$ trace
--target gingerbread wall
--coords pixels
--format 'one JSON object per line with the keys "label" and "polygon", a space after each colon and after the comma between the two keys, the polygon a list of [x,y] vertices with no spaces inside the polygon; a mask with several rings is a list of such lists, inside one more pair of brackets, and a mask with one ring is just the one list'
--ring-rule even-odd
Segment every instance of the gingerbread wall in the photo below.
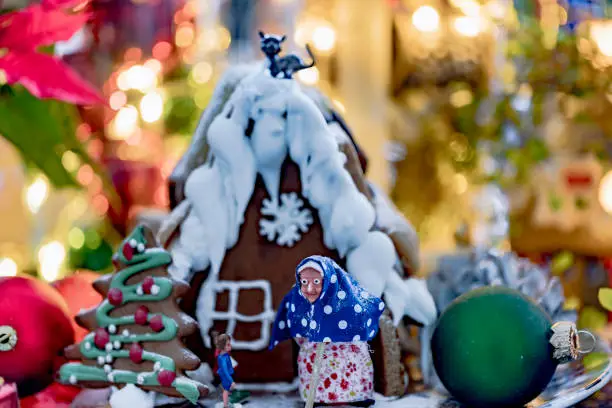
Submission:
{"label": "gingerbread wall", "polygon": [[[333,258],[343,266],[336,252],[324,247],[322,230],[315,210],[304,199],[305,205],[313,214],[313,223],[300,241],[290,248],[279,246],[273,242],[269,242],[259,234],[260,209],[263,200],[269,196],[259,176],[248,207],[237,244],[227,252],[220,273],[220,280],[239,281],[265,279],[270,281],[272,287],[273,307],[277,309],[284,296],[295,282],[295,267],[304,258],[310,255],[319,254]],[[231,354],[239,363],[236,372],[235,380],[239,382],[290,382],[297,376],[296,357],[297,351],[293,342],[284,342],[271,351],[263,350],[258,352],[235,350]],[[263,307],[263,298],[261,290],[244,290],[238,304],[238,312],[251,316],[260,313]],[[290,160],[285,161],[282,171],[281,193],[300,192],[301,186],[298,167]],[[190,293],[183,299],[182,306],[190,315],[195,315],[195,306],[199,290],[207,274],[198,272],[192,282]],[[204,361],[212,365],[214,358],[213,350],[205,348],[200,334],[192,336],[186,344]],[[260,336],[260,324],[252,323],[242,323],[237,326],[234,336],[237,340],[250,340]],[[220,293],[217,298],[216,308],[220,311],[227,310],[228,304],[227,293]],[[378,335],[373,342],[375,353],[382,354],[381,342]],[[224,331],[226,323],[216,321],[211,331]],[[375,359],[375,365],[384,364],[381,360]]]}

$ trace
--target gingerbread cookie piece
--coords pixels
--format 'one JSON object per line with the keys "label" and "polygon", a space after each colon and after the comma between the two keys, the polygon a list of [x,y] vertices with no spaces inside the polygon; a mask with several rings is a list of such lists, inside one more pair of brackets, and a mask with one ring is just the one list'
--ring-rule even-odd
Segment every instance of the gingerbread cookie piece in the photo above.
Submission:
{"label": "gingerbread cookie piece", "polygon": [[95,281],[94,288],[106,299],[97,307],[80,313],[76,319],[79,325],[91,331],[80,344],[68,347],[64,352],[70,360],[82,360],[63,365],[59,373],[60,381],[90,388],[102,388],[111,385],[121,388],[131,383],[146,391],[152,391],[175,397],[183,397],[193,403],[209,393],[207,387],[187,377],[184,371],[197,369],[201,363],[198,357],[186,348],[181,339],[197,331],[197,323],[179,309],[177,302],[186,292],[190,286],[169,276],[166,268],[172,261],[170,254],[158,246],[150,229],[138,225],[124,242],[113,260],[118,270]]}

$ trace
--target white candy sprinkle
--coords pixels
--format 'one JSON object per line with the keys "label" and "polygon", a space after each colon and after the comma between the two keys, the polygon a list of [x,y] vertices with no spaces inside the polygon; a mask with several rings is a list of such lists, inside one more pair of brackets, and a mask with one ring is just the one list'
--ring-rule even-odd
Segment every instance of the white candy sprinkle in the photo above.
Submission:
{"label": "white candy sprinkle", "polygon": [[296,338],[301,338],[302,337],[298,332],[296,335]]}
{"label": "white candy sprinkle", "polygon": [[372,323],[372,319],[370,317],[367,322],[367,326],[370,327]]}
{"label": "white candy sprinkle", "polygon": [[126,337],[128,337],[130,334],[128,329],[124,329],[122,332],[122,335]]}
{"label": "white candy sprinkle", "polygon": [[159,286],[154,284],[153,286],[152,284],[151,290],[151,294],[155,295],[159,294],[160,290],[160,288]]}
{"label": "white candy sprinkle", "polygon": [[291,320],[287,320],[287,325],[290,329],[291,327]]}
{"label": "white candy sprinkle", "polygon": [[109,373],[107,377],[108,381],[110,382],[114,382],[114,375],[111,373]]}
{"label": "white candy sprinkle", "polygon": [[108,326],[108,329],[109,333],[113,334],[117,332],[117,328],[116,325],[112,324]]}
{"label": "white candy sprinkle", "polygon": [[330,279],[331,283],[336,283],[337,281],[337,275],[333,274],[335,275],[332,275]]}
{"label": "white candy sprinkle", "polygon": [[107,364],[108,365],[104,365],[104,370],[107,374],[111,372],[112,371],[112,367],[111,366]]}
{"label": "white candy sprinkle", "polygon": [[110,352],[111,351],[113,350],[113,344],[110,342],[105,345],[105,350]]}
{"label": "white candy sprinkle", "polygon": [[362,307],[358,304],[357,303],[354,307],[354,311],[357,313],[361,313],[362,311]]}
{"label": "white candy sprinkle", "polygon": [[105,364],[105,360],[104,356],[98,356],[97,358],[97,362],[99,365],[103,365]]}
{"label": "white candy sprinkle", "polygon": [[105,360],[107,363],[111,363],[113,361],[113,357],[109,354],[107,355],[106,356]]}
{"label": "white candy sprinkle", "polygon": [[84,346],[86,350],[90,350],[92,348],[91,343],[87,342],[85,342]]}
{"label": "white candy sprinkle", "polygon": [[338,298],[341,299],[345,299],[346,295],[347,294],[343,291],[339,291],[337,294]]}
{"label": "white candy sprinkle", "polygon": [[341,320],[340,322],[339,320],[338,327],[341,329],[346,329],[348,325],[346,321],[345,320]]}
{"label": "white candy sprinkle", "polygon": [[318,324],[314,321],[311,321],[310,324],[310,328],[314,330],[315,328],[316,330],[317,325]]}
{"label": "white candy sprinkle", "polygon": [[143,243],[139,243],[137,247],[137,249],[139,252],[143,252],[145,249],[145,247]]}
{"label": "white candy sprinkle", "polygon": [[286,304],[286,308],[289,309],[290,308],[290,304],[288,301]]}
{"label": "white candy sprinkle", "polygon": [[142,286],[138,286],[136,290],[136,293],[139,295],[143,295],[144,293]]}
{"label": "white candy sprinkle", "polygon": [[360,337],[359,335],[355,335],[353,338],[353,341],[356,342],[360,341]]}
{"label": "white candy sprinkle", "polygon": [[331,342],[331,338],[327,337],[326,336],[323,340],[324,343],[329,343]]}
{"label": "white candy sprinkle", "polygon": [[137,377],[137,384],[141,385],[144,384],[145,380],[144,376],[141,374],[140,373]]}
{"label": "white candy sprinkle", "polygon": [[379,310],[381,310],[381,312],[384,308],[385,307],[384,302],[380,302],[379,305]]}
{"label": "white candy sprinkle", "polygon": [[279,329],[283,330],[284,328],[285,330],[285,321],[280,321],[278,324]]}
{"label": "white candy sprinkle", "polygon": [[294,312],[295,312],[295,305],[293,304],[291,304],[291,311]]}
{"label": "white candy sprinkle", "polygon": [[122,346],[121,342],[117,340],[113,343],[115,349],[120,349]]}
{"label": "white candy sprinkle", "polygon": [[308,323],[306,319],[304,317],[301,321],[302,326],[306,327]]}
{"label": "white candy sprinkle", "polygon": [[129,244],[130,246],[135,247],[137,246],[137,241],[134,239],[130,239]]}
{"label": "white candy sprinkle", "polygon": [[160,362],[156,362],[154,365],[154,370],[157,371],[161,370],[161,364]]}
{"label": "white candy sprinkle", "polygon": [[326,305],[324,308],[324,313],[329,315],[330,314],[331,314],[333,310],[331,306],[330,305]]}
{"label": "white candy sprinkle", "polygon": [[75,375],[71,375],[69,378],[69,379],[70,384],[74,384],[73,385],[77,383],[77,379]]}

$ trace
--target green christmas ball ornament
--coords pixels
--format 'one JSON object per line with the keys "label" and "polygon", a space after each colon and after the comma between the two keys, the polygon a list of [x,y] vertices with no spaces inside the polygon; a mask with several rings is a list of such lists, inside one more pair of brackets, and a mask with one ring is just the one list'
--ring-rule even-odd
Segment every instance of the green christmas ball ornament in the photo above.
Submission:
{"label": "green christmas ball ornament", "polygon": [[590,352],[581,348],[578,334],[592,337],[594,347],[594,339],[590,333],[576,330],[574,323],[564,322],[553,324],[549,316],[532,300],[516,290],[500,286],[494,286],[476,289],[457,298],[440,316],[431,341],[431,348],[435,369],[442,383],[455,399],[471,407],[520,407],[537,397],[548,385],[558,365],[578,358],[579,354]]}

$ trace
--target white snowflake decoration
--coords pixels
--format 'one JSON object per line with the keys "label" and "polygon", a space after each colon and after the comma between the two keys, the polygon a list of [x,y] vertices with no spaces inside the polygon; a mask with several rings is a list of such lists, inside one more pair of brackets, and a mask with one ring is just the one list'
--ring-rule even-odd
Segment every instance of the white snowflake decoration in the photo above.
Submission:
{"label": "white snowflake decoration", "polygon": [[264,199],[261,211],[262,216],[268,216],[272,218],[262,218],[259,223],[260,227],[260,235],[265,236],[268,241],[273,242],[275,241],[277,245],[291,247],[301,239],[303,233],[308,232],[310,226],[313,222],[311,211],[303,207],[304,203],[295,192],[290,193],[284,193],[280,195],[280,205],[276,202],[270,199]]}

